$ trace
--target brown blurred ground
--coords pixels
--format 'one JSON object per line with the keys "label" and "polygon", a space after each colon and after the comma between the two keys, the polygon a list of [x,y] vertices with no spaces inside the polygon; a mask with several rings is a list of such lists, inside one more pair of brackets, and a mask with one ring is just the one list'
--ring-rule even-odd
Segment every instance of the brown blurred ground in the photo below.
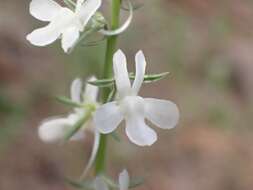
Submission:
{"label": "brown blurred ground", "polygon": [[[252,34],[253,24],[253,5],[252,1],[221,0],[159,0],[155,1],[145,1],[145,6],[135,13],[135,19],[127,33],[121,36],[120,43],[120,48],[126,52],[130,60],[138,49],[143,49],[147,57],[149,73],[156,73],[170,70],[170,77],[153,85],[146,85],[142,90],[142,95],[170,99],[177,103],[181,111],[181,119],[178,127],[174,130],[167,131],[159,130],[159,140],[155,145],[149,148],[139,148],[129,143],[123,132],[119,134],[124,138],[121,144],[111,140],[109,152],[108,165],[109,173],[115,176],[123,168],[128,167],[132,175],[139,176],[146,176],[146,184],[136,189],[145,190],[210,190],[253,190],[253,170],[252,128],[253,76],[253,38]],[[0,5],[0,116],[1,120],[0,133],[0,189],[7,190],[40,190],[48,189],[57,190],[72,189],[63,182],[64,176],[77,177],[88,158],[93,138],[89,137],[83,142],[68,144],[64,146],[43,144],[37,137],[37,128],[41,120],[49,116],[67,113],[68,110],[54,101],[53,96],[58,95],[68,95],[69,84],[77,75],[85,78],[88,73],[98,73],[103,58],[104,44],[89,49],[84,47],[76,50],[70,58],[63,54],[58,44],[45,48],[37,48],[28,44],[25,39],[25,35],[41,24],[29,16],[28,9],[29,1],[13,0],[1,0]]]}

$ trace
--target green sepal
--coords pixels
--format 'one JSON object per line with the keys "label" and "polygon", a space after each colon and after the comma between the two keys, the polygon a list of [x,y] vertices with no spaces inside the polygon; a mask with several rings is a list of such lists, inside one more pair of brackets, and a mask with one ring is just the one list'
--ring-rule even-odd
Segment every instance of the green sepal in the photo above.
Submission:
{"label": "green sepal", "polygon": [[73,107],[83,107],[83,105],[79,103],[75,102],[68,98],[64,96],[58,96],[56,97],[55,97],[57,101],[66,105]]}

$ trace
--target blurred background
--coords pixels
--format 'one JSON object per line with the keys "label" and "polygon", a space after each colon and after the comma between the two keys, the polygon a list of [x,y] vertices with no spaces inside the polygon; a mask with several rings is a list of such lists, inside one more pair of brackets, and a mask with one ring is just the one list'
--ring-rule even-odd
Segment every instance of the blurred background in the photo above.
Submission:
{"label": "blurred background", "polygon": [[[169,71],[171,75],[157,83],[144,85],[141,92],[144,97],[155,97],[173,100],[179,107],[181,112],[180,123],[176,129],[170,130],[155,129],[159,134],[159,139],[152,147],[140,148],[130,143],[121,129],[119,133],[122,139],[121,144],[110,138],[108,153],[108,172],[114,177],[124,168],[128,168],[132,176],[146,176],[145,184],[135,189],[143,190],[253,190],[253,135],[252,131],[253,111],[253,1],[247,0],[133,0],[133,3],[144,3],[143,7],[135,12],[134,20],[127,32],[120,37],[119,46],[128,56],[129,68],[133,69],[134,55],[140,48],[144,51],[148,64],[148,73],[157,73]],[[64,176],[75,178],[80,174],[89,157],[93,139],[92,135],[88,135],[84,141],[68,143],[63,146],[56,144],[45,144],[38,139],[37,132],[38,126],[43,119],[52,116],[66,114],[71,110],[55,101],[54,97],[58,95],[69,95],[69,87],[73,79],[77,77],[87,78],[92,72],[99,75],[103,62],[105,46],[104,42],[92,47],[79,47],[69,56],[63,53],[58,42],[45,48],[38,48],[31,45],[25,40],[25,36],[34,29],[45,24],[30,17],[28,9],[30,0],[0,0],[0,117],[1,121],[0,130],[0,190],[68,190],[73,189],[63,181]],[[105,8],[109,5],[110,1],[103,0]],[[123,11],[123,20],[128,13]]]}

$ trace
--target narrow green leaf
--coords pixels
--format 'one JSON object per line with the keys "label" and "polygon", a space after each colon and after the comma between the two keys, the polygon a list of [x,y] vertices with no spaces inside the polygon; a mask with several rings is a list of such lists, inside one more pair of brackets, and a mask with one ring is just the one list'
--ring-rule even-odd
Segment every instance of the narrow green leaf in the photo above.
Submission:
{"label": "narrow green leaf", "polygon": [[108,102],[114,101],[113,100],[116,94],[116,89],[115,84],[112,88],[112,89],[107,99],[107,103]]}
{"label": "narrow green leaf", "polygon": [[68,141],[83,125],[90,119],[91,115],[91,110],[87,110],[86,114],[77,121],[74,125],[74,126],[69,129],[66,133],[64,139],[64,141]]}
{"label": "narrow green leaf", "polygon": [[74,107],[82,107],[83,105],[79,103],[75,102],[68,98],[64,96],[57,96],[59,97],[55,97],[57,101],[66,105]]}
{"label": "narrow green leaf", "polygon": [[[109,78],[111,79],[100,79],[93,81],[88,81],[89,84],[100,87],[108,87],[114,85],[115,79],[113,78]],[[162,72],[164,73],[157,74],[153,74],[145,75],[144,78],[144,82],[147,83],[154,82],[158,81],[162,79],[170,73],[168,72]],[[134,73],[129,73],[129,79],[134,81],[135,77]]]}
{"label": "narrow green leaf", "polygon": [[[158,81],[162,79],[170,73],[168,72],[163,72],[165,73],[155,74],[145,75],[144,78],[144,82],[147,83],[154,82]],[[130,74],[129,78],[132,80],[136,79],[135,78],[134,74]]]}
{"label": "narrow green leaf", "polygon": [[110,79],[101,79],[94,81],[88,81],[89,84],[100,87],[108,87],[113,85],[114,83],[114,79],[112,78]]}

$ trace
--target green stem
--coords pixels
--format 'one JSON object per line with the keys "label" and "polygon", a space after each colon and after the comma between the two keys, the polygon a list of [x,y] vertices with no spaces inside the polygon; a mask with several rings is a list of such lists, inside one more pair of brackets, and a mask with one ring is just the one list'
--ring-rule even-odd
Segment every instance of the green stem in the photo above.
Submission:
{"label": "green stem", "polygon": [[[106,53],[105,57],[105,61],[103,73],[103,78],[111,78],[113,73],[112,69],[113,59],[113,55],[115,51],[117,42],[117,36],[109,36],[107,40]],[[95,163],[95,168],[96,174],[98,174],[104,172],[105,168],[106,149],[107,139],[107,135],[103,134],[102,133],[100,140],[99,148],[98,151]],[[121,0],[112,0],[111,15],[111,29],[113,30],[118,28],[119,26],[120,8],[121,4]],[[105,88],[102,92],[102,100],[104,104],[107,100],[110,93],[111,88]]]}

